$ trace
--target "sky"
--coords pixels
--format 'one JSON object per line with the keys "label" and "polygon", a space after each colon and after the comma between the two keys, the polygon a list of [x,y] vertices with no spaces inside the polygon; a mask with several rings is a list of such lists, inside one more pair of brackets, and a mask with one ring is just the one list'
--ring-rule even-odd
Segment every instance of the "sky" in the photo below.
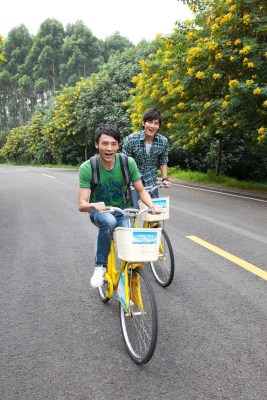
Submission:
{"label": "sky", "polygon": [[56,19],[63,24],[64,28],[68,23],[74,23],[80,19],[91,30],[93,35],[100,39],[104,39],[117,31],[123,36],[127,38],[136,45],[140,40],[145,39],[149,41],[154,39],[158,33],[165,34],[171,34],[177,20],[183,21],[188,18],[192,18],[192,15],[188,7],[178,0],[167,0],[163,1],[155,0],[78,0],[71,1],[61,0],[46,0],[42,1],[30,0],[5,0],[1,8],[0,19],[0,34],[5,38],[11,29],[20,25],[24,24],[31,34],[36,35],[40,25],[48,18]]}

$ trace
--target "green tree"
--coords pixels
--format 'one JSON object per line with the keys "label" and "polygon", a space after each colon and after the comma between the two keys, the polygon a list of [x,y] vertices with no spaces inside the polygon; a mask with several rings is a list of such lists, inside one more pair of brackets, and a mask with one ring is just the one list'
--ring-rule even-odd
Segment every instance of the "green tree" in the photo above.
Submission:
{"label": "green tree", "polygon": [[53,102],[47,122],[42,130],[43,134],[50,144],[51,152],[54,161],[73,164],[77,164],[86,159],[95,152],[94,143],[94,132],[97,126],[102,123],[117,123],[123,135],[129,134],[131,127],[131,122],[129,116],[125,111],[124,101],[129,99],[130,95],[130,90],[133,86],[132,80],[132,76],[141,70],[139,60],[145,58],[150,52],[154,45],[146,42],[142,42],[136,47],[132,47],[122,53],[116,53],[110,57],[109,62],[101,67],[99,72],[77,82],[75,86],[71,87],[64,87],[61,91],[57,92]]}
{"label": "green tree", "polygon": [[108,61],[110,56],[117,52],[122,53],[127,49],[131,47],[133,47],[133,43],[129,41],[129,39],[122,36],[116,31],[111,35],[106,38],[103,42],[104,52],[104,60],[107,64]]}
{"label": "green tree", "polygon": [[48,85],[45,89],[45,95],[47,98],[51,96],[55,90],[60,88],[59,67],[62,61],[62,48],[64,41],[65,34],[63,25],[55,19],[47,19],[41,24],[31,49],[27,56],[27,58],[23,69],[25,74],[31,76],[35,82],[36,81],[43,78],[47,81]]}
{"label": "green tree", "polygon": [[94,36],[92,34],[91,30],[86,27],[82,21],[78,21],[74,24],[68,24],[66,28],[66,34],[65,41],[62,47],[62,58],[63,60],[60,66],[60,78],[62,84],[68,84],[72,86],[82,78],[86,77],[97,71],[99,67],[103,62],[102,50],[100,41]]}
{"label": "green tree", "polygon": [[94,143],[94,132],[97,126],[102,123],[113,123],[117,124],[123,137],[131,132],[131,122],[129,114],[126,112],[127,102],[131,96],[130,90],[134,87],[132,81],[132,77],[141,71],[140,60],[144,60],[154,48],[154,44],[144,41],[133,47],[131,47],[122,53],[117,52],[109,57],[109,62],[103,65],[98,73],[91,76],[88,83],[90,89],[83,92],[77,105],[77,116],[79,120],[80,129],[84,132],[84,136],[87,144],[86,149],[86,158],[95,152]]}
{"label": "green tree", "polygon": [[0,66],[0,85],[1,89],[0,104],[1,125],[2,129],[8,129],[25,123],[27,116],[31,110],[31,104],[20,90],[21,90],[19,81],[22,77],[21,66],[23,64],[32,45],[32,38],[24,25],[20,25],[20,26],[11,30],[8,35],[2,46],[2,53],[6,60],[6,62]]}

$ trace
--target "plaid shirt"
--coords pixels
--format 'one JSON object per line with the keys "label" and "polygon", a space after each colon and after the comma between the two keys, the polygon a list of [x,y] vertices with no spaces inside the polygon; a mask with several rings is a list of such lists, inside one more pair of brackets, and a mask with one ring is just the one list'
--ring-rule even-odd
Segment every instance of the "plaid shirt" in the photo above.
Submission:
{"label": "plaid shirt", "polygon": [[146,143],[144,131],[140,131],[132,134],[126,137],[123,142],[122,151],[135,160],[139,170],[144,186],[149,186],[156,185],[157,181],[157,173],[159,166],[163,165],[167,165],[168,161],[168,139],[164,136],[157,132],[155,135],[149,154],[146,153]]}

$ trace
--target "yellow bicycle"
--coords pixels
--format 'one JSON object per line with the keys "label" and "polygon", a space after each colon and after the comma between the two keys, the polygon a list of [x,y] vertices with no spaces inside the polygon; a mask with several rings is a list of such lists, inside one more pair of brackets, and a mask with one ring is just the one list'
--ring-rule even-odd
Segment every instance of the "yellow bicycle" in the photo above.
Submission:
{"label": "yellow bicycle", "polygon": [[[161,206],[164,212],[158,215],[145,212],[146,213],[142,213],[143,224],[143,228],[157,228],[162,227],[161,238],[158,257],[157,261],[150,261],[150,265],[154,276],[158,284],[163,287],[167,287],[172,283],[174,275],[175,266],[174,255],[172,245],[166,230],[164,226],[165,220],[169,219],[169,197],[161,197],[159,198],[152,198],[153,204],[159,206]],[[160,188],[165,187],[165,185],[160,183],[154,186],[144,187],[152,195],[154,190]],[[145,205],[139,200],[140,209],[144,209]]]}
{"label": "yellow bicycle", "polygon": [[118,211],[128,218],[128,228],[123,228],[119,227],[115,229],[111,246],[111,250],[109,255],[107,269],[104,280],[104,284],[99,288],[99,293],[102,301],[106,303],[110,300],[115,292],[116,297],[119,301],[121,330],[129,354],[135,363],[140,365],[148,362],[152,357],[156,347],[158,331],[158,317],[156,301],[152,286],[149,278],[144,270],[143,262],[156,260],[158,256],[161,228],[155,229],[153,234],[152,229],[138,228],[131,228],[131,220],[149,209],[141,211],[136,209],[122,209],[115,207],[107,207],[105,212],[113,212]]}

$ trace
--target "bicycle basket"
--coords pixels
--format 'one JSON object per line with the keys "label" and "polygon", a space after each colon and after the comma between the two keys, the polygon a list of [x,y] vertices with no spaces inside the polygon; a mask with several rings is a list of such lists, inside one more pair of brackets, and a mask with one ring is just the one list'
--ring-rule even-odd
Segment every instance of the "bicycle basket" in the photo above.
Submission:
{"label": "bicycle basket", "polygon": [[117,227],[114,232],[114,236],[116,252],[119,259],[124,260],[128,262],[145,262],[154,261],[158,260],[160,240],[161,238],[161,228],[152,229],[138,228],[129,228]]}
{"label": "bicycle basket", "polygon": [[[160,214],[152,214],[145,212],[141,214],[142,220],[145,221],[154,221],[165,220],[169,219],[169,197],[163,197],[161,198],[152,198],[152,201],[154,205],[161,206],[163,209],[164,213]],[[140,200],[138,202],[141,210],[148,207]]]}

